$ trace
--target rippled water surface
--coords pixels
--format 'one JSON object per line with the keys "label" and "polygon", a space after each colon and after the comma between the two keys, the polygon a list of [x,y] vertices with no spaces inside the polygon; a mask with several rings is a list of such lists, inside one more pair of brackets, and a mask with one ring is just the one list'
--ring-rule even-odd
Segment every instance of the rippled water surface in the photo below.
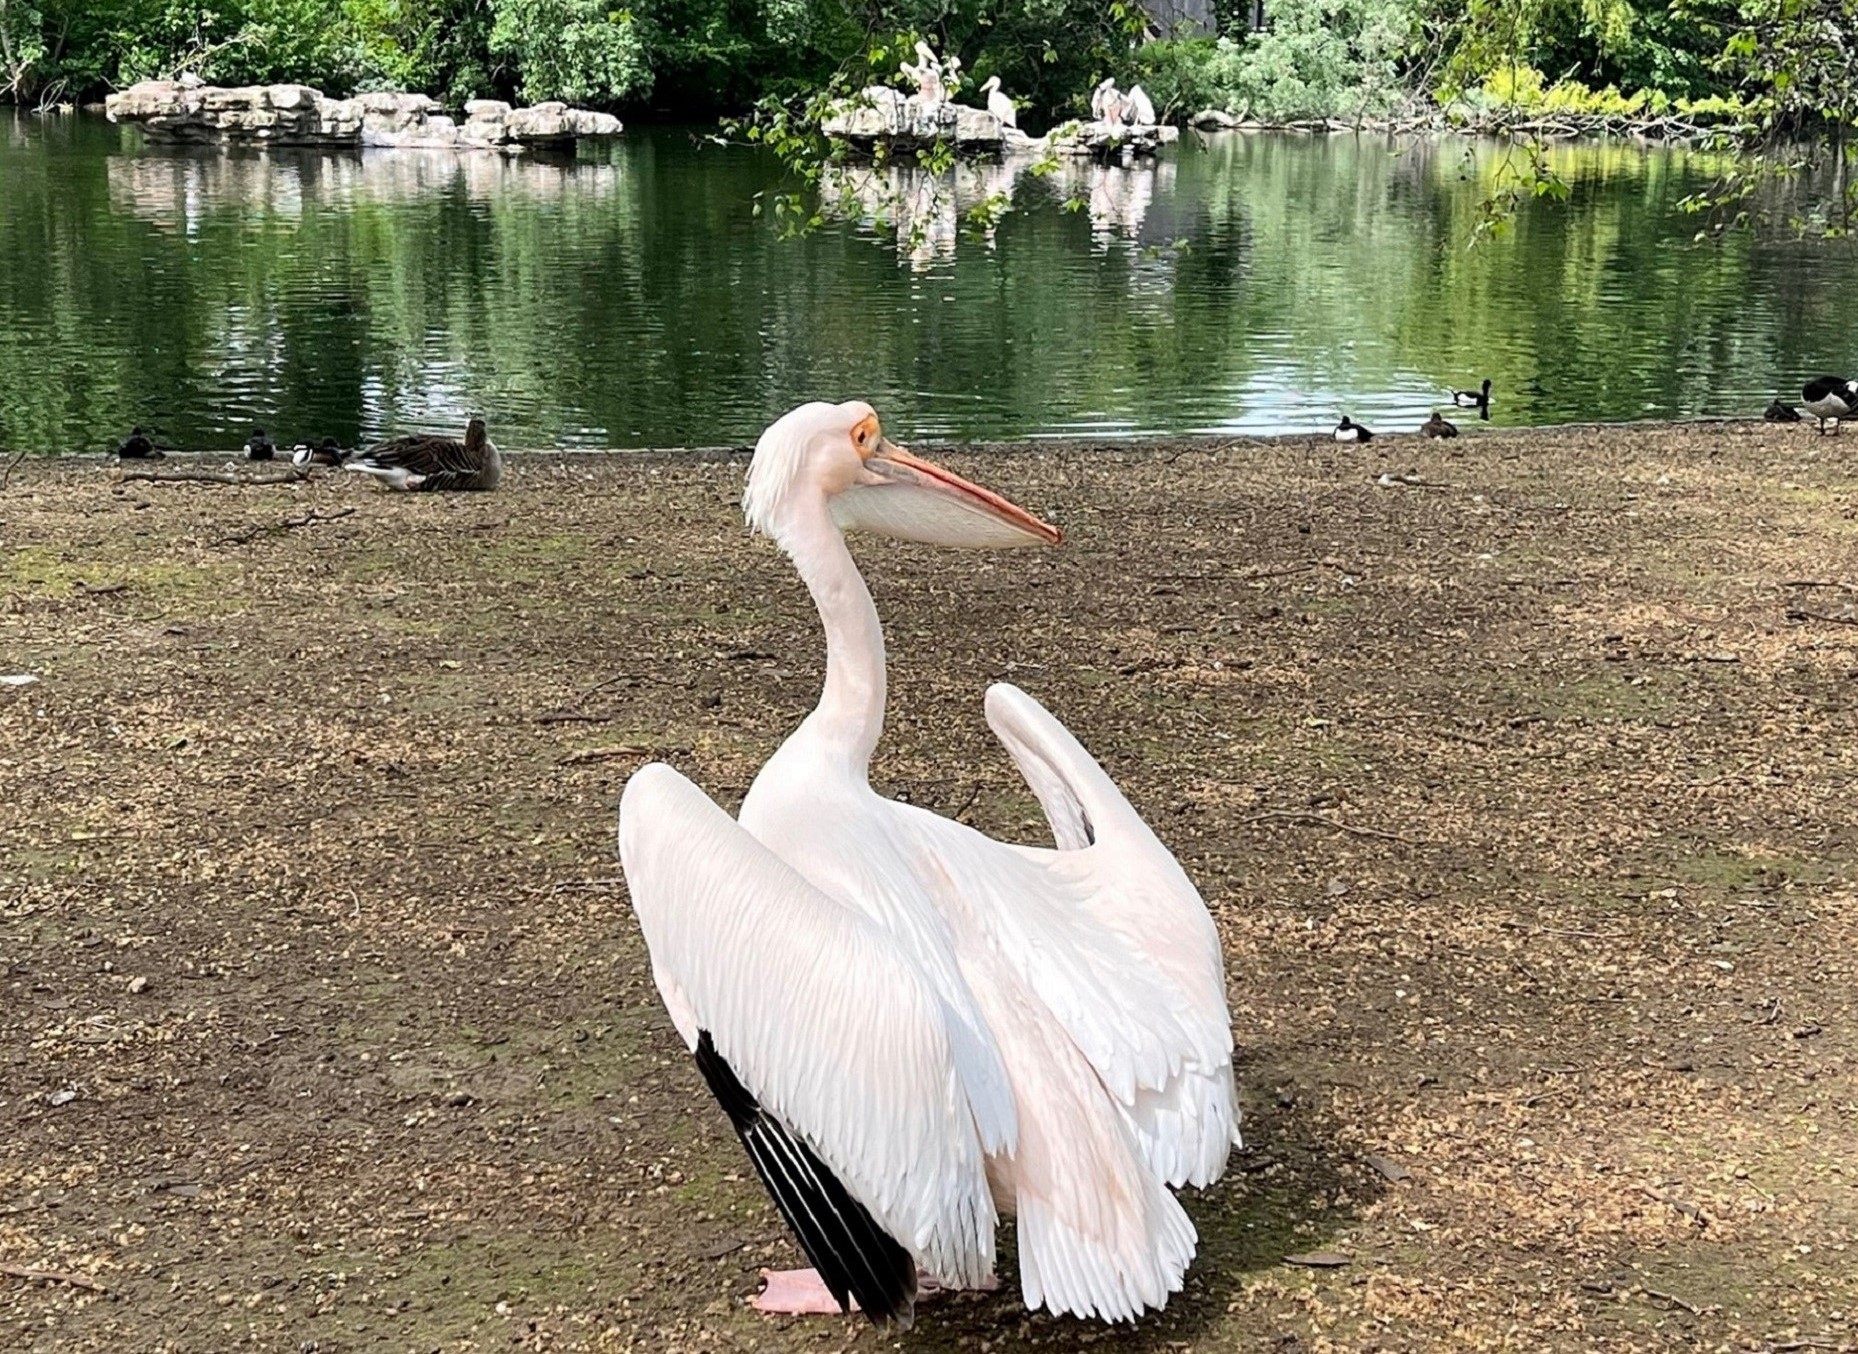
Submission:
{"label": "rippled water surface", "polygon": [[[1416,424],[1454,386],[1493,376],[1499,423],[1750,412],[1819,370],[1858,367],[1858,260],[1846,249],[1748,242],[1693,247],[1696,222],[1676,206],[1715,166],[1698,154],[1585,144],[1555,151],[1573,199],[1527,207],[1510,238],[1466,248],[1502,148],[1486,144],[1272,136],[1194,137],[1156,166],[1067,168],[1046,178],[1007,166],[969,166],[949,181],[905,181],[900,236],[853,211],[802,240],[784,239],[751,205],[779,176],[761,151],[713,145],[687,129],[635,128],[618,145],[559,160],[399,151],[259,154],[161,148],[94,117],[0,117],[0,447],[98,450],[136,421],[180,447],[232,447],[259,421],[287,442],[332,434],[347,443],[408,429],[450,428],[481,407],[504,446],[699,446],[750,442],[767,418],[806,397],[870,397],[901,435],[937,438],[1321,428],[1346,411],[1376,427]],[[988,239],[963,225],[967,208],[998,193],[1016,204]]]}

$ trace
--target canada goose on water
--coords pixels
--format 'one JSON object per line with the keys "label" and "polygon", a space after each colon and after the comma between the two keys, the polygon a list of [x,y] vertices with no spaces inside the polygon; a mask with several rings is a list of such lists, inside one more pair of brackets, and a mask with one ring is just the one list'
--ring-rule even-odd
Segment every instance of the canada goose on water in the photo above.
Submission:
{"label": "canada goose on water", "polygon": [[272,461],[275,455],[277,443],[268,436],[264,428],[256,426],[245,444],[247,459],[251,461]]}
{"label": "canada goose on water", "polygon": [[292,461],[297,466],[319,465],[324,466],[341,466],[352,453],[341,448],[334,437],[326,437],[315,447],[303,444],[298,445],[293,452]]}
{"label": "canada goose on water", "polygon": [[1832,424],[1834,435],[1838,432],[1841,421],[1858,413],[1858,382],[1847,378],[1827,375],[1818,377],[1806,384],[1803,390],[1802,408],[1818,420],[1818,431],[1824,434],[1828,421]]}
{"label": "canada goose on water", "polygon": [[1476,409],[1481,419],[1488,420],[1492,383],[1489,378],[1484,378],[1480,390],[1453,390],[1452,396],[1455,407]]}
{"label": "canada goose on water", "polygon": [[1457,426],[1445,419],[1435,409],[1428,420],[1421,427],[1422,433],[1429,438],[1454,438],[1460,435]]}
{"label": "canada goose on water", "polygon": [[498,449],[488,437],[484,419],[475,416],[469,420],[463,440],[434,436],[414,436],[385,441],[359,454],[344,468],[373,476],[391,489],[407,491],[489,491],[499,486],[503,467]]}
{"label": "canada goose on water", "polygon": [[1370,429],[1354,421],[1346,415],[1341,418],[1332,435],[1336,442],[1368,442],[1373,435]]}
{"label": "canada goose on water", "polygon": [[138,425],[133,428],[128,436],[121,441],[116,451],[118,459],[160,459],[164,457],[164,452],[156,448],[142,427]]}
{"label": "canada goose on water", "polygon": [[1801,415],[1795,407],[1785,403],[1777,398],[1771,402],[1763,414],[1763,421],[1771,423],[1793,423],[1801,421]]}

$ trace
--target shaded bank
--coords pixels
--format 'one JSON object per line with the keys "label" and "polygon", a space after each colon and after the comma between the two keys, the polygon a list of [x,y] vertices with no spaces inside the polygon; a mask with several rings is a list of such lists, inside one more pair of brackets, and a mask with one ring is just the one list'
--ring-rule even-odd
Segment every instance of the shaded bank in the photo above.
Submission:
{"label": "shaded bank", "polygon": [[[1249,1144],[1227,1183],[1186,1201],[1203,1241],[1186,1293],[1132,1337],[1133,1348],[1492,1344],[1612,1350],[1850,1340],[1854,1232],[1854,897],[1858,539],[1847,447],[1803,429],[1745,426],[1473,433],[1455,442],[1040,444],[949,458],[1068,529],[1066,549],[1009,556],[859,544],[888,632],[893,706],[875,783],[1004,838],[1036,838],[1040,812],[981,720],[984,684],[1005,676],[1039,695],[1095,751],[1203,888],[1226,944]],[[801,585],[738,520],[739,457],[524,457],[497,495],[453,500],[383,496],[340,474],[284,489],[120,483],[93,463],[28,462],[0,492],[0,653],[38,684],[0,691],[0,1264],[78,1277],[109,1291],[0,1277],[0,1326],[73,1349],[278,1343],[788,1349],[885,1343],[852,1323],[764,1323],[743,1308],[757,1268],[795,1258],[658,1006],[614,864],[614,811],[624,778],[647,757],[668,759],[730,803],[817,695],[821,641]],[[1000,1339],[1076,1349],[1094,1329],[1020,1315],[1005,1293],[924,1309],[911,1346],[940,1351]],[[1316,1249],[1349,1257],[1339,1271],[1285,1265]],[[1427,487],[1377,488],[1384,470],[1410,472]]]}

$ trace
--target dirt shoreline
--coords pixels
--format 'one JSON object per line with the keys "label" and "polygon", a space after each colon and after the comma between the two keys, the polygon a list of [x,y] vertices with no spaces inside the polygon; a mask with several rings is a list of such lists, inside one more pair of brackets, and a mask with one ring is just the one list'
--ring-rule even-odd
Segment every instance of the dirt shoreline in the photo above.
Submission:
{"label": "dirt shoreline", "polygon": [[[0,699],[0,1344],[63,1349],[1041,1348],[1747,1348],[1858,1341],[1858,1043],[1853,1022],[1858,960],[1858,474],[1858,439],[1734,423],[1533,431],[1340,447],[1318,438],[1029,443],[947,458],[1068,529],[1062,551],[958,555],[871,541],[857,547],[888,629],[893,704],[875,783],[1001,836],[1038,838],[1038,810],[980,716],[984,685],[1004,677],[1036,693],[1096,753],[1202,887],[1226,943],[1249,1141],[1225,1182],[1185,1201],[1203,1240],[1186,1292],[1132,1336],[1020,1311],[1006,1232],[1002,1294],[928,1304],[905,1339],[839,1321],[763,1321],[744,1307],[757,1269],[795,1254],[657,1004],[613,856],[614,807],[626,776],[647,758],[670,760],[728,805],[817,694],[818,624],[791,569],[739,524],[740,456],[523,456],[495,496],[388,497],[351,475],[267,488],[119,482],[93,459],[27,460],[0,492],[0,673],[38,676]],[[1285,1263],[1320,1251],[1348,1257],[1339,1269]]]}

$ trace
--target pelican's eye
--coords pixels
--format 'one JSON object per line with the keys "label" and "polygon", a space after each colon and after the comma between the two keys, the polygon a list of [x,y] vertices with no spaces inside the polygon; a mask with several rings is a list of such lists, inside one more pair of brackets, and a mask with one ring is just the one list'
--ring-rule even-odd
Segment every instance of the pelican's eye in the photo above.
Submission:
{"label": "pelican's eye", "polygon": [[867,459],[875,452],[879,439],[879,426],[876,418],[874,414],[862,420],[852,431],[852,439],[860,459]]}

